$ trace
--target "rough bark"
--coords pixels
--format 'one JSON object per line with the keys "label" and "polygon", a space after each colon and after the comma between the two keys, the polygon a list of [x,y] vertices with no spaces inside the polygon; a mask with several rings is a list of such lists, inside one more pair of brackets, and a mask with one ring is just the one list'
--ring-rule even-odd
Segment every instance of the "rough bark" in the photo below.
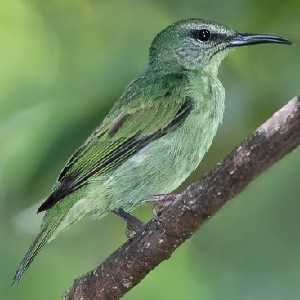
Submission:
{"label": "rough bark", "polygon": [[118,299],[140,282],[146,275],[163,261],[169,258],[175,250],[197,230],[208,218],[212,216],[229,200],[233,198],[238,194],[256,177],[299,145],[300,141],[300,97],[295,97],[256,130],[252,136],[248,138],[209,173],[198,182],[190,186],[183,192],[177,195],[174,203],[162,211],[158,218],[154,218],[145,225],[144,229],[123,245],[94,270],[75,280],[72,287],[65,296],[65,300]]}

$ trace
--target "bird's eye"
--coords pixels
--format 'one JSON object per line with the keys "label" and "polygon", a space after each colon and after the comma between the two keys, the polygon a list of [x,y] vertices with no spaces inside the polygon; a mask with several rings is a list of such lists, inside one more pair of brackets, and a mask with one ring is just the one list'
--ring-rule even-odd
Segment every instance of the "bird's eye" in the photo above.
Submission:
{"label": "bird's eye", "polygon": [[203,42],[205,42],[209,40],[211,35],[210,31],[206,29],[200,29],[202,30],[198,30],[192,31],[192,37],[195,39],[199,40]]}

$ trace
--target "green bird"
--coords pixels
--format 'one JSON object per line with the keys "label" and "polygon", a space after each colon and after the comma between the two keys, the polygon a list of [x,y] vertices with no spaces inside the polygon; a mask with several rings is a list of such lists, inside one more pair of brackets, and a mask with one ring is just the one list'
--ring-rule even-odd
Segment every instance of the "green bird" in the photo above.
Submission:
{"label": "green bird", "polygon": [[173,24],[162,31],[154,38],[149,52],[149,62],[144,72],[128,85],[124,92],[100,125],[77,151],[71,157],[60,174],[51,194],[39,208],[38,212],[46,211],[39,233],[20,264],[14,278],[14,282],[18,282],[42,247],[57,237],[57,235],[74,223],[86,216],[94,216],[101,218],[111,212],[115,212],[129,220],[133,209],[147,201],[158,201],[164,198],[156,195],[169,195],[196,169],[211,145],[217,129],[223,118],[225,91],[217,76],[220,63],[231,50],[237,47],[263,43],[291,44],[288,40],[278,36],[262,34],[243,34],[222,25],[200,19],[188,19]]}

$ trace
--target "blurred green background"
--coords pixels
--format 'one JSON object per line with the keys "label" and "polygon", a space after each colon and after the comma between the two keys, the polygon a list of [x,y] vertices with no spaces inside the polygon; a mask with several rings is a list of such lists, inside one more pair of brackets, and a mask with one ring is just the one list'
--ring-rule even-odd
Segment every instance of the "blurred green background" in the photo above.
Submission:
{"label": "blurred green background", "polygon": [[[129,0],[117,1],[67,0],[12,0],[1,2],[0,8],[0,200],[0,299],[59,299],[75,278],[89,270],[103,260],[125,240],[123,223],[114,215],[99,221],[85,221],[75,226],[42,251],[18,288],[10,286],[16,267],[33,238],[38,226],[39,219],[31,207],[47,195],[59,171],[68,157],[102,119],[129,81],[142,71],[147,61],[148,47],[154,35],[164,27],[179,19],[190,17],[202,17],[226,24],[241,31],[277,33],[288,37],[295,42],[293,48],[268,45],[238,50],[222,64],[220,75],[227,92],[225,119],[212,148],[199,169],[189,181],[195,180],[222,158],[263,121],[293,96],[300,93],[299,73],[300,61],[299,0],[240,1],[192,0],[188,1],[174,0],[147,1]],[[194,237],[180,248],[169,261],[163,263],[123,299],[147,299],[264,300],[299,299],[300,291],[300,167],[300,150],[296,150],[255,181],[236,199],[230,203],[204,226]],[[151,216],[151,207],[138,209],[137,215],[146,220]]]}

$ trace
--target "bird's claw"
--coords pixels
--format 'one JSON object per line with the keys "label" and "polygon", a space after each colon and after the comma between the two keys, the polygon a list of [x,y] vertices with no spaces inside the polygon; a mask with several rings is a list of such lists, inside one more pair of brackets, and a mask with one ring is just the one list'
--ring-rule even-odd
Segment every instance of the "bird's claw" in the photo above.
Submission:
{"label": "bird's claw", "polygon": [[169,193],[171,194],[162,194],[154,195],[152,202],[153,202],[153,213],[155,218],[158,218],[159,214],[160,215],[164,208],[168,207],[171,204],[176,200],[176,194],[175,194]]}
{"label": "bird's claw", "polygon": [[143,230],[143,229],[144,224],[139,219],[123,210],[124,209],[118,208],[120,209],[113,210],[113,211],[116,215],[120,217],[125,221],[127,225],[126,230],[126,234],[127,238],[131,239],[132,238],[139,232]]}

